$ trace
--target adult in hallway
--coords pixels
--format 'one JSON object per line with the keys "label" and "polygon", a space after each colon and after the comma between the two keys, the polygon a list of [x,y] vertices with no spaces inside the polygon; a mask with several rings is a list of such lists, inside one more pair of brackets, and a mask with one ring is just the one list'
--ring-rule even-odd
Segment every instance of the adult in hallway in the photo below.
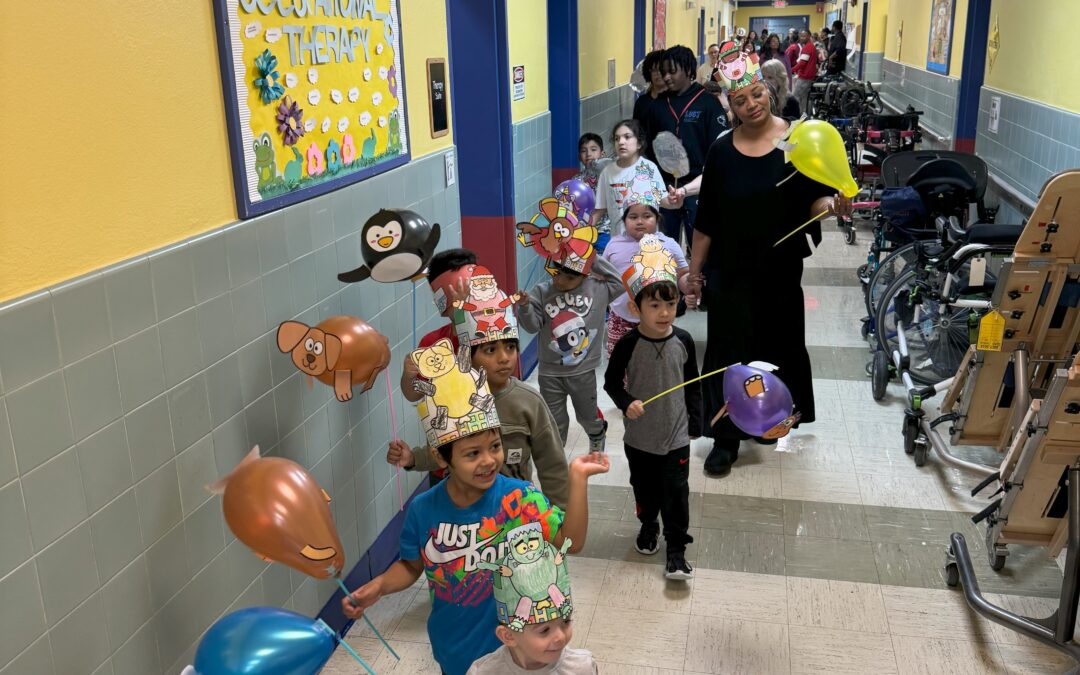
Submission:
{"label": "adult in hallway", "polygon": [[705,85],[712,80],[712,75],[718,66],[719,58],[719,44],[710,44],[707,50],[707,58],[703,64],[698,67],[695,80],[698,84]]}
{"label": "adult in hallway", "polygon": [[791,74],[792,76],[791,66],[782,48],[779,34],[772,34],[766,37],[758,56],[759,63],[763,64],[770,60],[777,60],[784,67],[788,90],[792,89]]}
{"label": "adult in hallway", "polygon": [[832,33],[828,43],[828,51],[826,64],[827,68],[826,73],[830,75],[838,75],[843,73],[846,67],[847,55],[847,45],[846,38],[843,31],[843,23],[837,19],[832,25]]}
{"label": "adult in hallway", "polygon": [[809,32],[804,30],[799,33],[799,53],[794,62],[792,68],[794,79],[793,94],[798,101],[801,112],[809,114],[808,103],[809,94],[814,80],[817,76],[818,65],[817,50],[812,40]]}
{"label": "adult in hallway", "polygon": [[[656,126],[648,131],[650,148],[657,134],[662,131],[669,131],[679,138],[687,153],[690,172],[679,179],[680,186],[690,182],[700,175],[710,145],[727,127],[727,117],[718,99],[693,80],[696,60],[691,49],[680,45],[664,51],[662,70],[668,90],[666,95],[655,101],[650,109]],[[697,196],[688,196],[679,209],[661,209],[663,221],[661,227],[662,232],[679,242],[681,233],[685,231],[689,257],[697,204]],[[662,171],[665,185],[675,185],[674,177]]]}
{"label": "adult in hallway", "polygon": [[655,157],[652,153],[651,142],[658,132],[655,128],[655,123],[653,109],[653,103],[667,91],[661,67],[663,62],[664,50],[656,50],[646,55],[642,63],[642,74],[649,83],[645,92],[639,95],[635,102],[632,117],[640,123],[648,140],[646,156],[649,160],[655,162]]}
{"label": "adult in hallway", "polygon": [[[765,361],[778,366],[777,374],[790,390],[803,424],[815,421],[811,366],[805,343],[804,299],[801,284],[803,260],[813,252],[805,236],[800,234],[774,247],[774,243],[810,217],[825,210],[831,215],[851,213],[850,203],[832,189],[795,172],[774,142],[787,134],[790,122],[770,113],[770,96],[754,58],[720,70],[721,74],[738,73],[737,79],[725,79],[736,129],[722,136],[710,147],[703,174],[690,269],[691,291],[703,295],[708,307],[707,338],[703,373],[738,362]],[[709,474],[726,474],[737,458],[740,442],[748,437],[724,417],[706,431],[715,441],[704,467]],[[704,380],[705,414],[711,419],[724,405],[722,377]],[[816,245],[822,236],[819,222],[807,228]]]}

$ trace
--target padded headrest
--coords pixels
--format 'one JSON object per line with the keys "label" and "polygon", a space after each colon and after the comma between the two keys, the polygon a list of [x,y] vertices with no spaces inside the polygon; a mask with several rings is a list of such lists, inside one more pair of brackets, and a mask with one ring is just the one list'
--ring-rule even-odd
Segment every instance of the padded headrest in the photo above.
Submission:
{"label": "padded headrest", "polygon": [[911,187],[922,193],[940,187],[952,187],[974,193],[977,187],[976,179],[958,162],[951,159],[939,158],[925,163],[912,174],[907,183]]}

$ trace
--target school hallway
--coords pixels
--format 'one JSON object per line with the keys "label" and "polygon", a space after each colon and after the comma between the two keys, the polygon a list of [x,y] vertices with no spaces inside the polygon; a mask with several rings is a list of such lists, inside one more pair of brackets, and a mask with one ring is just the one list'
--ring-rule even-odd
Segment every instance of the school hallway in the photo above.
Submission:
{"label": "school hallway", "polygon": [[[981,586],[992,601],[1031,616],[1044,616],[1055,610],[1063,573],[1042,549],[1013,545],[1004,571],[991,572],[983,550],[984,531],[968,518],[989,502],[969,496],[972,475],[933,459],[919,469],[901,448],[902,391],[895,381],[882,404],[873,402],[865,366],[871,354],[858,335],[864,300],[854,270],[864,260],[868,231],[851,247],[828,220],[822,245],[807,262],[803,281],[818,420],[768,447],[745,441],[729,476],[709,478],[702,469],[711,441],[701,438],[692,444],[690,480],[691,536],[687,557],[697,574],[689,583],[663,579],[663,552],[648,557],[633,550],[638,528],[622,441],[622,415],[602,390],[601,407],[610,425],[607,442],[612,471],[590,480],[590,522],[586,548],[572,559],[575,646],[593,651],[602,672],[624,675],[840,673],[1061,673],[1070,665],[1064,655],[981,618],[969,609],[960,590],[945,587],[945,550],[950,533],[965,533]],[[422,578],[415,590],[384,598],[368,614],[402,658],[396,663],[362,623],[355,623],[347,639],[381,673],[439,673],[427,642],[428,591]],[[699,360],[704,352],[705,315],[689,311],[678,323],[696,338]],[[330,675],[353,675],[357,664],[339,649],[323,672]],[[568,460],[587,451],[587,438],[573,420],[567,446]],[[967,459],[991,462],[992,448],[955,448]]]}

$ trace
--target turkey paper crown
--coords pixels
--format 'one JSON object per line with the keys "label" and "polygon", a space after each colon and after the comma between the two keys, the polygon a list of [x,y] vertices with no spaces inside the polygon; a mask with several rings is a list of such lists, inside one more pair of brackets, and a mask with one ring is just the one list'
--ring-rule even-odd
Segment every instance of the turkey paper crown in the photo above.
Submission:
{"label": "turkey paper crown", "polygon": [[508,295],[500,289],[494,276],[489,269],[481,265],[469,265],[462,269],[466,272],[462,276],[468,284],[469,296],[455,306],[457,310],[453,316],[455,331],[461,343],[476,346],[493,341],[518,338],[518,324],[512,305],[520,298],[519,294]]}
{"label": "turkey paper crown", "polygon": [[416,406],[429,446],[437,447],[485,430],[499,428],[500,424],[484,372],[471,369],[470,348],[465,343],[456,354],[450,339],[443,338],[431,346],[415,350],[411,356],[425,380],[415,379],[414,388],[424,396]]}
{"label": "turkey paper crown", "polygon": [[743,54],[735,42],[727,41],[720,46],[720,55],[717,69],[713,76],[715,80],[721,83],[727,90],[730,95],[762,80],[757,54]]}
{"label": "turkey paper crown", "polygon": [[494,570],[493,583],[495,603],[499,622],[516,631],[523,631],[525,626],[539,624],[563,618],[570,618],[573,610],[565,552],[571,541],[565,538],[561,551],[545,540],[540,523],[533,522],[512,529],[507,534],[508,554],[496,565],[482,562],[479,566]]}
{"label": "turkey paper crown", "polygon": [[584,275],[589,274],[595,255],[594,245],[598,235],[596,228],[579,222],[575,214],[555,198],[546,198],[540,201],[538,213],[528,222],[517,223],[519,243],[526,248],[533,248],[535,252],[547,260],[546,268],[553,276],[557,271],[553,266],[559,266]]}
{"label": "turkey paper crown", "polygon": [[623,272],[622,279],[631,301],[648,285],[657,282],[668,281],[677,285],[677,269],[675,259],[671,252],[666,249],[660,239],[656,235],[649,234],[642,237],[639,243],[639,252],[631,258],[631,266]]}

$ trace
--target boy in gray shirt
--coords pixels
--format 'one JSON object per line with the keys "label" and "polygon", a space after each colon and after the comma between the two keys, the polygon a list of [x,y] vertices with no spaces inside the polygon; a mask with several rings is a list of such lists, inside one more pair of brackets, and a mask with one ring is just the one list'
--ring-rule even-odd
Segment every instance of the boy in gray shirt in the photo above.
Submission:
{"label": "boy in gray shirt", "polygon": [[[667,556],[665,577],[684,581],[693,578],[693,569],[685,559],[686,545],[693,541],[689,533],[689,442],[700,434],[702,407],[700,385],[695,382],[644,405],[644,401],[698,376],[694,341],[690,334],[674,325],[679,294],[676,283],[674,262],[657,261],[646,254],[634,257],[637,261],[623,276],[633,299],[630,310],[640,318],[640,323],[617,342],[612,352],[605,376],[605,389],[625,416],[624,444],[641,528],[635,544],[637,552],[650,555],[659,551],[657,516],[662,517]],[[658,257],[672,256],[664,248]]]}
{"label": "boy in gray shirt", "polygon": [[625,291],[617,270],[606,260],[594,255],[577,271],[564,261],[550,261],[547,266],[553,273],[552,278],[538,283],[527,295],[528,302],[517,305],[517,315],[520,326],[527,331],[538,335],[539,389],[554,418],[564,447],[568,436],[569,418],[566,403],[567,396],[571,398],[578,421],[589,437],[589,452],[603,451],[607,424],[598,414],[596,372],[601,360],[606,310],[612,301]]}

